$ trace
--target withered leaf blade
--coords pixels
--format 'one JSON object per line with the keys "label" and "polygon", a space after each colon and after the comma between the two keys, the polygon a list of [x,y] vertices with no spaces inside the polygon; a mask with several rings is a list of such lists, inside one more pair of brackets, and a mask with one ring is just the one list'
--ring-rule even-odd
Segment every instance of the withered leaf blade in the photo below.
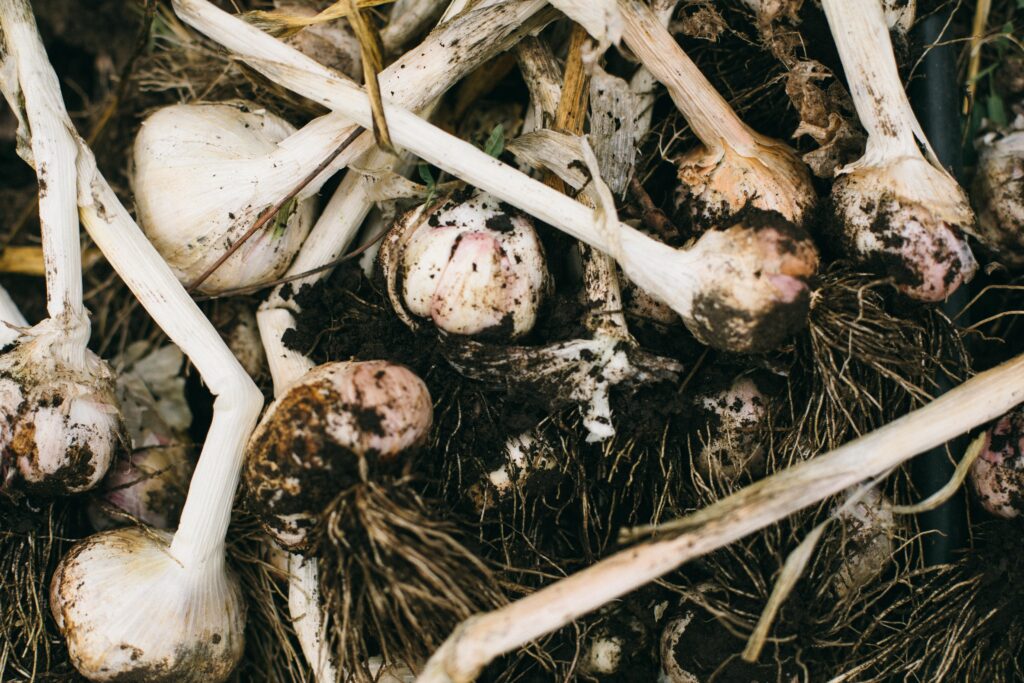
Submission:
{"label": "withered leaf blade", "polygon": [[347,18],[359,42],[365,87],[369,97],[373,119],[374,135],[378,146],[388,152],[395,153],[385,117],[378,79],[378,74],[383,68],[382,48],[379,33],[374,24],[367,19],[359,9],[359,0],[347,0],[349,11]]}

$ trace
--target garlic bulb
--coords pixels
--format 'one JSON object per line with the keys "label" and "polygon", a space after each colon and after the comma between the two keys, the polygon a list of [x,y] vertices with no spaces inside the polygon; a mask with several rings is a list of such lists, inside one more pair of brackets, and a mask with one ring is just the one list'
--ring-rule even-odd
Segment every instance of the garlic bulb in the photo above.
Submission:
{"label": "garlic bulb", "polygon": [[[294,157],[300,146],[283,144],[295,131],[289,124],[266,110],[242,103],[176,104],[159,110],[145,120],[134,143],[132,183],[139,220],[143,230],[183,283],[189,284],[207,272],[228,249],[249,229],[257,217],[270,204],[265,197],[280,195],[279,187],[295,185],[302,177]],[[231,288],[262,284],[282,275],[313,225],[313,200],[309,197],[285,204],[278,216],[250,238],[201,285],[200,290],[210,295]]]}
{"label": "garlic bulb", "polygon": [[555,469],[558,464],[554,445],[542,433],[534,431],[524,433],[508,439],[503,448],[504,462],[487,474],[485,480],[474,484],[469,488],[468,495],[479,513],[509,499],[515,491],[520,489],[537,476]]}
{"label": "garlic bulb", "polygon": [[210,558],[210,566],[199,574],[185,567],[170,551],[172,533],[131,527],[98,533],[75,545],[58,566],[51,585],[51,607],[56,624],[66,639],[69,656],[76,669],[91,681],[143,680],[152,683],[207,683],[226,680],[242,656],[246,606],[236,579],[225,570],[223,556]]}
{"label": "garlic bulb", "polygon": [[90,489],[102,479],[117,452],[127,443],[114,389],[114,378],[109,366],[84,347],[90,331],[86,322],[70,326],[60,320],[49,318],[22,333],[12,348],[0,357],[0,449],[3,478],[0,487],[19,486],[36,493],[55,495],[81,492]]}
{"label": "garlic bulb", "polygon": [[980,146],[980,152],[977,169],[972,188],[972,197],[978,219],[978,238],[992,253],[996,260],[1012,268],[1024,267],[1024,130],[1018,130],[1002,136],[987,136]]}
{"label": "garlic bulb", "polygon": [[983,451],[971,466],[970,475],[973,490],[984,509],[995,516],[1009,519],[1019,517],[1024,511],[1024,409],[1017,408],[1001,418],[986,433]]}
{"label": "garlic bulb", "polygon": [[426,441],[432,421],[432,404],[426,385],[407,368],[382,361],[328,363],[314,368],[288,388],[270,406],[250,440],[243,474],[250,506],[259,517],[265,529],[284,549],[308,553],[317,540],[311,535],[323,507],[343,489],[361,480],[367,466],[392,464]]}
{"label": "garlic bulb", "polygon": [[429,318],[442,330],[457,335],[484,335],[513,340],[526,334],[534,327],[540,305],[550,286],[543,248],[529,218],[486,194],[477,193],[466,199],[450,199],[431,211],[412,210],[400,219],[394,230],[404,232],[406,240],[400,256],[402,267],[402,301],[409,312],[422,318]]}
{"label": "garlic bulb", "polygon": [[868,586],[890,565],[895,544],[894,538],[896,525],[892,503],[876,488],[870,488],[853,506],[840,508],[836,516],[844,523],[842,554],[843,562],[835,577],[834,589],[841,596],[857,592]]}
{"label": "garlic bulb", "polygon": [[651,8],[638,0],[621,0],[619,5],[625,23],[624,38],[629,47],[653,75],[666,86],[673,101],[703,145],[676,159],[680,183],[676,196],[677,207],[690,215],[696,227],[703,229],[731,223],[737,214],[749,206],[779,213],[788,221],[803,226],[818,202],[808,169],[791,148],[779,141],[758,134],[746,125],[679,46]]}
{"label": "garlic bulb", "polygon": [[739,377],[724,389],[711,393],[702,392],[694,397],[694,403],[708,418],[706,437],[702,434],[701,447],[694,464],[703,476],[719,479],[732,480],[757,467],[763,460],[763,446],[757,439],[756,429],[766,415],[766,399],[754,381],[748,377]]}
{"label": "garlic bulb", "polygon": [[[852,3],[847,0],[822,0],[825,12],[839,51],[860,121],[868,133],[867,149],[861,159],[839,170],[832,192],[832,203],[842,248],[860,260],[874,262],[894,280],[898,288],[911,297],[923,301],[940,301],[972,278],[977,266],[963,232],[973,230],[974,219],[964,191],[935,158],[907,99],[899,74],[880,1]],[[927,158],[920,150],[919,144],[927,150]]]}

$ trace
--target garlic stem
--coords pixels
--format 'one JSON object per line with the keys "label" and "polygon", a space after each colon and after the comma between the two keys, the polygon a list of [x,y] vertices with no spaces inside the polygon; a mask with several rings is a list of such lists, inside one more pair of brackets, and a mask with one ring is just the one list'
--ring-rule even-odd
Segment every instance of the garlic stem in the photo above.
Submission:
{"label": "garlic stem", "polygon": [[199,371],[212,394],[216,396],[213,419],[192,480],[177,532],[171,545],[171,553],[186,567],[223,560],[223,549],[246,439],[254,427],[263,402],[262,395],[215,330],[135,223],[98,170],[92,152],[78,139],[78,195],[82,222],[115,270],[162,329],[186,354]]}
{"label": "garlic stem", "polygon": [[822,4],[846,73],[846,78],[860,122],[869,135],[864,158],[876,163],[901,156],[920,157],[918,142],[927,150],[929,158],[935,159],[924,133],[916,119],[900,78],[882,6],[881,0],[823,0]]}
{"label": "garlic stem", "polygon": [[[0,26],[3,36],[3,46],[12,56],[12,68],[2,80],[14,77],[12,88],[18,92],[29,121],[21,122],[19,133],[30,137],[30,156],[25,149],[26,160],[35,168],[39,185],[39,214],[47,288],[47,310],[50,317],[69,329],[69,334],[53,350],[74,367],[83,367],[88,336],[88,322],[83,305],[81,249],[74,183],[75,143],[56,74],[50,66],[42,41],[36,29],[31,7],[26,0],[1,0],[0,5]],[[12,110],[18,110],[20,105],[12,102]]]}
{"label": "garlic stem", "polygon": [[289,591],[288,595],[289,613],[304,655],[313,671],[314,680],[320,683],[333,683],[341,680],[327,637],[327,621],[322,600],[319,583],[318,560],[314,558],[305,558],[299,554],[294,553],[289,555]]}
{"label": "garlic stem", "polygon": [[6,347],[15,341],[20,335],[20,331],[14,328],[28,328],[28,323],[6,289],[0,286],[0,348]]}
{"label": "garlic stem", "polygon": [[745,155],[757,155],[757,135],[738,117],[733,109],[680,47],[665,27],[665,24],[651,8],[637,0],[619,0],[619,7],[624,20],[624,40],[641,62],[667,89],[673,101],[689,123],[695,135],[711,150],[731,148]]}
{"label": "garlic stem", "polygon": [[475,679],[482,667],[496,657],[532,641],[629,592],[673,570],[688,561],[726,545],[866,479],[880,475],[921,453],[1001,415],[1024,399],[1024,355],[974,377],[929,404],[836,449],[771,476],[741,490],[700,511],[659,528],[679,534],[666,540],[654,541],[626,549],[503,608],[471,618],[462,623],[428,661],[417,683],[466,683]]}

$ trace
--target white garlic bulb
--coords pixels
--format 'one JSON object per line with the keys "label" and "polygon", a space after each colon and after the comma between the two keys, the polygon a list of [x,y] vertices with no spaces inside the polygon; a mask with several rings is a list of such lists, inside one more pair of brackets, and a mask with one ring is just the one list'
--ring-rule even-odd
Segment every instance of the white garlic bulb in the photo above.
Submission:
{"label": "white garlic bulb", "polygon": [[[183,283],[190,284],[203,275],[247,232],[261,212],[268,208],[284,187],[291,187],[303,178],[295,156],[300,146],[283,142],[296,131],[288,123],[263,109],[241,103],[179,104],[160,109],[145,120],[134,143],[132,183],[139,221],[146,234]],[[207,294],[268,282],[284,273],[312,226],[313,200],[299,198],[285,205],[276,218],[254,234],[201,285],[200,290]]]}
{"label": "white garlic bulb", "polygon": [[402,271],[402,300],[412,315],[430,319],[445,332],[461,335],[488,335],[510,340],[522,337],[533,328],[542,301],[550,285],[543,248],[529,218],[486,194],[478,192],[466,200],[449,199],[430,212],[412,211],[401,218],[396,229],[408,231],[401,257]]}
{"label": "white garlic bulb", "polygon": [[503,461],[493,470],[487,473],[484,481],[477,482],[470,487],[468,494],[479,512],[511,497],[514,490],[521,488],[534,476],[553,470],[558,463],[553,443],[539,432],[526,432],[506,440],[503,451]]}
{"label": "white garlic bulb", "polygon": [[215,683],[226,680],[240,659],[244,647],[245,603],[236,579],[225,570],[223,554],[210,556],[200,571],[185,567],[170,551],[171,533],[131,527],[98,533],[77,544],[59,563],[51,585],[51,607],[56,624],[66,639],[69,656],[76,669],[91,681],[143,680],[153,683]]}
{"label": "white garlic bulb", "polygon": [[890,565],[895,544],[896,522],[892,502],[876,488],[871,488],[853,505],[839,511],[837,516],[845,525],[842,548],[843,562],[835,577],[835,590],[841,596],[864,589]]}
{"label": "white garlic bulb", "polygon": [[13,347],[0,357],[0,470],[3,476],[0,487],[18,486],[36,493],[58,495],[89,490],[102,479],[116,454],[127,442],[115,392],[114,377],[108,365],[85,347],[89,332],[88,324],[68,325],[51,317],[23,332]]}
{"label": "white garlic bulb", "polygon": [[991,136],[981,143],[977,170],[972,188],[972,196],[978,219],[977,231],[979,240],[990,249],[995,259],[1011,268],[1024,267],[1024,129],[1001,137]]}
{"label": "white garlic bulb", "polygon": [[283,392],[268,409],[249,442],[243,476],[251,509],[259,516],[265,530],[285,549],[300,552],[309,550],[316,542],[310,535],[324,506],[342,489],[361,480],[363,465],[391,464],[425,442],[432,422],[433,406],[425,383],[407,368],[383,361],[329,363],[312,369]]}

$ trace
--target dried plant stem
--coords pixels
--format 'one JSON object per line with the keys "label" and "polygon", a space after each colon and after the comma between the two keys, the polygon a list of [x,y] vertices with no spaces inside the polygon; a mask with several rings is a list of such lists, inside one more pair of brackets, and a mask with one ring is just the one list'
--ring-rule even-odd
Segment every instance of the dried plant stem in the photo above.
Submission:
{"label": "dried plant stem", "polygon": [[568,623],[699,556],[726,545],[855,484],[877,475],[1002,414],[1024,400],[1024,356],[1020,356],[969,380],[925,406],[885,426],[821,456],[768,477],[696,513],[661,527],[678,535],[629,548],[506,607],[466,620],[429,660],[417,683],[465,683],[473,680],[488,662]]}
{"label": "dried plant stem", "polygon": [[538,129],[547,127],[552,123],[561,95],[560,69],[556,60],[547,45],[536,36],[528,36],[516,45],[516,57],[522,74],[531,95],[535,118],[533,128]]}
{"label": "dried plant stem", "polygon": [[740,119],[732,108],[679,46],[657,14],[649,7],[638,0],[618,0],[625,26],[623,35],[626,43],[655,78],[665,85],[673,101],[689,123],[695,135],[710,149],[720,149],[727,146],[747,155],[757,154],[756,134]]}
{"label": "dried plant stem", "polygon": [[[504,164],[471,145],[429,124],[408,111],[392,105],[386,105],[389,127],[395,142],[435,165],[581,240],[605,252],[613,251],[624,256],[619,262],[633,281],[673,307],[685,318],[689,319],[698,278],[690,274],[707,262],[706,255],[698,249],[680,251],[656,241],[625,224],[617,223],[617,234],[613,236],[598,227],[593,211]],[[244,60],[276,82],[366,126],[372,125],[372,118],[366,94],[357,85],[315,63],[303,64],[300,53],[202,0],[175,0],[174,5],[182,19],[214,40],[239,53]],[[615,237],[619,244],[609,242]]]}

